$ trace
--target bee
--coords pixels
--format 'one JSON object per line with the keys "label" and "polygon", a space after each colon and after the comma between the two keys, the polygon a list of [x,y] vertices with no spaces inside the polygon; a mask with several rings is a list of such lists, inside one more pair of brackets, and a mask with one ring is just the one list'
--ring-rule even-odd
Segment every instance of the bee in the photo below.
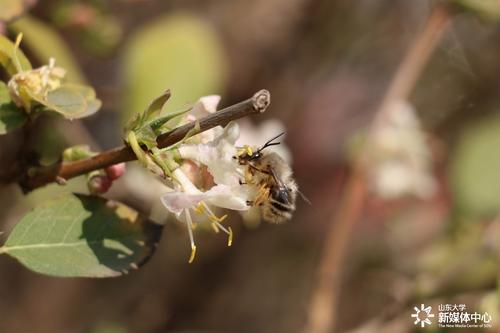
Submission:
{"label": "bee", "polygon": [[265,152],[264,149],[281,143],[279,142],[273,142],[285,133],[281,133],[268,141],[260,148],[254,151],[248,146],[242,148],[237,158],[240,164],[247,166],[245,177],[246,183],[256,185],[259,189],[254,201],[247,204],[260,207],[263,219],[271,223],[281,223],[291,219],[292,215],[296,208],[295,204],[298,191],[298,187],[293,177],[292,171],[289,165],[285,162],[281,156],[274,152]]}

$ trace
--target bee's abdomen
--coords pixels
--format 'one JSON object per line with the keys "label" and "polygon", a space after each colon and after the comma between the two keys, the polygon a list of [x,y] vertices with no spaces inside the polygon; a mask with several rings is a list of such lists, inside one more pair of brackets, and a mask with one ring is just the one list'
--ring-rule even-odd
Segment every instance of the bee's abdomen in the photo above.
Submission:
{"label": "bee's abdomen", "polygon": [[271,198],[270,201],[271,206],[275,209],[279,211],[288,212],[293,212],[294,210],[294,206],[289,204],[280,202],[275,200]]}
{"label": "bee's abdomen", "polygon": [[262,216],[267,222],[274,223],[281,223],[291,219],[292,214],[295,210],[295,206],[289,203],[283,203],[274,199],[271,197],[267,203],[262,207]]}

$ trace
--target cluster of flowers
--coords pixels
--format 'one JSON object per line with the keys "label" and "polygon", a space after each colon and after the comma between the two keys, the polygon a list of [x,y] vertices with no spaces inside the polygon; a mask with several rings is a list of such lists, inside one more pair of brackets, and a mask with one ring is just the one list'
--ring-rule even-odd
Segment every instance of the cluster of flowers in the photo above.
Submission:
{"label": "cluster of flowers", "polygon": [[31,110],[32,99],[46,100],[49,92],[59,88],[66,73],[65,69],[55,66],[55,58],[50,58],[48,65],[44,65],[36,69],[25,71],[21,71],[13,76],[8,85],[14,102],[19,106],[23,107],[27,110]]}
{"label": "cluster of flowers", "polygon": [[392,104],[387,118],[374,132],[369,145],[368,155],[369,163],[368,173],[370,178],[372,188],[377,195],[384,199],[394,199],[408,195],[412,195],[422,199],[428,198],[435,193],[437,185],[431,171],[431,154],[428,148],[426,134],[422,131],[419,120],[413,107],[406,102],[399,101]]}
{"label": "cluster of flowers", "polygon": [[[191,254],[189,262],[193,261],[196,252],[193,231],[199,223],[208,222],[215,232],[223,232],[227,234],[229,247],[232,243],[233,235],[231,228],[222,224],[228,215],[218,216],[213,212],[218,208],[227,209],[242,212],[252,209],[252,204],[259,190],[259,185],[255,184],[248,180],[248,167],[240,163],[238,158],[241,154],[252,150],[250,146],[240,144],[240,127],[236,122],[231,122],[224,127],[218,126],[190,137],[173,146],[158,150],[154,156],[146,155],[145,165],[155,175],[162,180],[167,192],[161,196],[162,205],[187,227],[191,248]],[[203,97],[184,115],[177,126],[190,122],[195,122],[208,115],[216,112],[220,97],[214,95]],[[275,130],[276,126],[272,126],[266,130]]]}

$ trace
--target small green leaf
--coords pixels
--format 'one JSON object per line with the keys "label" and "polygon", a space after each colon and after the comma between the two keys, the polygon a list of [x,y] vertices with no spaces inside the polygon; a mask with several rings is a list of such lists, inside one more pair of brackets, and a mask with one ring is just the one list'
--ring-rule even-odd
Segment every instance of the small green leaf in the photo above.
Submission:
{"label": "small green leaf", "polygon": [[161,233],[162,227],[140,217],[137,212],[120,203],[97,197],[82,195],[70,195],[36,208],[21,219],[9,236],[4,246],[0,248],[0,252],[5,253],[15,258],[28,268],[39,273],[55,276],[68,277],[115,277],[125,274],[131,269],[136,269],[146,262],[154,252]]}
{"label": "small green leaf", "polygon": [[0,135],[5,134],[22,126],[27,120],[27,116],[23,109],[19,108],[11,99],[9,93],[8,88],[4,82],[0,82]]}
{"label": "small green leaf", "polygon": [[154,99],[150,104],[146,110],[144,114],[147,121],[149,121],[159,117],[164,109],[167,102],[171,96],[170,90],[166,90],[164,93]]}
{"label": "small green leaf", "polygon": [[162,110],[167,102],[171,95],[170,90],[166,90],[164,93],[154,99],[146,109],[143,113],[136,113],[132,120],[127,123],[125,127],[125,132],[132,130],[137,130],[143,127],[147,122],[152,120],[160,115]]}
{"label": "small green leaf", "polygon": [[73,84],[63,84],[58,88],[49,92],[48,92],[46,101],[37,100],[46,106],[50,109],[61,114],[68,119],[82,118],[91,115],[99,110],[101,106],[100,100],[96,99],[94,90],[90,87]]}
{"label": "small green leaf", "polygon": [[5,68],[6,72],[11,76],[19,72],[18,71],[15,64],[16,62],[15,57],[19,61],[22,71],[33,69],[29,61],[24,54],[20,49],[15,50],[15,44],[5,37],[0,34],[0,65]]}
{"label": "small green leaf", "polygon": [[[167,115],[159,117],[149,123],[148,126],[152,128],[158,134],[160,134],[164,131],[161,131],[162,127],[171,120],[182,115],[186,114],[190,109],[186,109],[184,110],[180,110],[172,112],[169,112]],[[170,130],[170,128],[167,129]]]}

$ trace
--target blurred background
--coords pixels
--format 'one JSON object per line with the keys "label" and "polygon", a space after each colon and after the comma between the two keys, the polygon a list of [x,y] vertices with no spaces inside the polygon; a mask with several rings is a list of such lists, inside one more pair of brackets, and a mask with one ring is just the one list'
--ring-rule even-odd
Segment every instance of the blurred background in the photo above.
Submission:
{"label": "blurred background", "polygon": [[[199,250],[195,263],[188,265],[189,250],[185,228],[173,220],[167,221],[158,250],[149,263],[130,275],[113,279],[59,279],[37,275],[6,256],[0,258],[0,332],[86,332],[90,333],[177,332],[319,332],[307,325],[320,307],[313,306],[313,295],[325,293],[334,305],[322,309],[334,319],[329,332],[474,332],[470,329],[440,329],[435,323],[424,330],[415,325],[410,315],[415,305],[466,304],[469,312],[487,312],[493,317],[492,328],[477,331],[499,332],[500,324],[498,281],[500,246],[500,86],[500,26],[473,15],[454,15],[400,113],[407,116],[389,122],[390,142],[409,139],[417,148],[417,161],[410,158],[416,174],[403,170],[405,162],[386,172],[383,167],[395,154],[372,153],[357,214],[342,242],[327,244],[336,240],[332,233],[350,195],[346,185],[353,176],[353,161],[403,57],[425,24],[437,2],[396,0],[203,0],[38,0],[24,1],[31,8],[27,14],[0,27],[10,38],[23,31],[23,47],[35,66],[44,64],[53,56],[71,79],[91,84],[103,102],[103,110],[84,121],[64,122],[56,116],[44,116],[36,125],[40,131],[28,139],[46,161],[56,160],[64,147],[87,142],[95,149],[108,149],[122,144],[122,124],[135,112],[142,111],[151,99],[169,87],[172,91],[171,109],[180,109],[207,94],[220,94],[222,107],[241,101],[264,87],[272,93],[272,104],[264,115],[244,120],[258,126],[270,121],[280,121],[286,130],[285,144],[291,152],[296,180],[312,205],[298,199],[296,216],[288,223],[277,227],[233,214],[228,220],[236,235],[232,248],[226,248],[224,236],[202,231],[195,233]],[[24,196],[15,184],[0,187],[0,230],[8,232],[29,208],[64,191],[85,191],[85,179],[74,179],[67,187],[49,186]],[[107,196],[127,203],[161,221],[167,214],[155,207],[158,200],[147,178],[129,164],[127,176],[115,183]],[[0,137],[0,164],[10,165],[21,133]],[[338,265],[328,259],[339,246],[343,258]],[[334,271],[318,284],[319,273],[324,265]],[[333,287],[317,291],[329,278]],[[278,133],[265,133],[260,143]]]}

